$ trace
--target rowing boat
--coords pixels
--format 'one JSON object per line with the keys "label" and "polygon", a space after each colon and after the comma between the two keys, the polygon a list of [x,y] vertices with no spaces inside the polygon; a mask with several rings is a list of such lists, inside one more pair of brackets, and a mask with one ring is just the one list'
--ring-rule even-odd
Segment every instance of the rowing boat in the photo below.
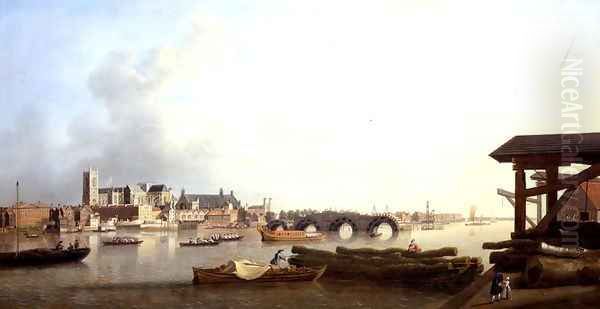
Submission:
{"label": "rowing boat", "polygon": [[13,252],[0,253],[0,267],[32,266],[46,265],[70,262],[75,262],[83,260],[90,252],[90,248],[82,248],[66,250],[60,250],[40,248],[38,249],[34,249],[21,251],[17,254]]}
{"label": "rowing boat", "polygon": [[136,241],[124,242],[106,241],[103,242],[104,246],[112,246],[131,245],[137,245],[143,243],[143,240],[134,240]]}
{"label": "rowing boat", "polygon": [[326,266],[312,268],[306,267],[296,267],[280,269],[278,268],[271,268],[261,276],[252,280],[247,280],[239,278],[235,273],[229,272],[225,272],[223,267],[208,269],[193,267],[194,278],[193,281],[194,284],[209,284],[232,283],[245,283],[278,282],[312,281],[318,280],[326,270],[327,266]]}
{"label": "rowing boat", "polygon": [[183,247],[200,247],[211,246],[215,246],[219,245],[219,242],[217,241],[203,241],[199,242],[180,242],[180,246]]}
{"label": "rowing boat", "polygon": [[262,241],[304,241],[323,240],[325,239],[325,235],[321,233],[308,233],[302,230],[291,230],[273,231],[269,230],[266,226],[260,226],[256,228],[261,235]]}

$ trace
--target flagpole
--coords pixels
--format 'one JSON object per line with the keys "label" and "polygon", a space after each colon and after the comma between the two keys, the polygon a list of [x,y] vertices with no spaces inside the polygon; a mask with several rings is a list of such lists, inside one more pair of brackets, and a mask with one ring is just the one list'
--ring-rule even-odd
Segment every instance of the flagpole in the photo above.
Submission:
{"label": "flagpole", "polygon": [[16,187],[16,195],[17,193],[15,208],[15,225],[16,245],[16,256],[20,255],[19,254],[19,240],[18,221],[18,213],[19,193],[19,183],[17,180]]}

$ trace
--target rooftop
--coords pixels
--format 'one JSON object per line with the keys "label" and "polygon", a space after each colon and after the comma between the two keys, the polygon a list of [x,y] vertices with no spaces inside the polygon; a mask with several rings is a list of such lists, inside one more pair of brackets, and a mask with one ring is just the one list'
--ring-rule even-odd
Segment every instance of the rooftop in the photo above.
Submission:
{"label": "rooftop", "polygon": [[167,186],[164,184],[159,184],[155,185],[152,185],[148,190],[148,192],[167,192],[169,191]]}
{"label": "rooftop", "polygon": [[584,133],[580,134],[559,134],[537,135],[523,135],[515,136],[491,153],[490,156],[501,163],[512,162],[521,159],[533,159],[543,160],[551,157],[563,163],[576,163],[591,164],[600,162],[600,133]]}

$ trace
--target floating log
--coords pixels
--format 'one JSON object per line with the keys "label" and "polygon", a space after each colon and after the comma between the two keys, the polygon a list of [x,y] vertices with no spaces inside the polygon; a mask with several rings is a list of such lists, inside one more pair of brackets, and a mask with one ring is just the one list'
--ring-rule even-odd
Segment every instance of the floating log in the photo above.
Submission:
{"label": "floating log", "polygon": [[528,259],[526,268],[524,274],[524,281],[529,288],[544,288],[571,285],[584,284],[594,284],[600,282],[600,260],[591,258],[569,259],[544,256],[533,256]]}
{"label": "floating log", "polygon": [[369,259],[362,260],[359,258],[354,259],[340,258],[316,258],[301,255],[289,258],[289,263],[296,266],[313,267],[320,265],[328,265],[328,273],[346,274],[346,276],[357,277],[366,277],[372,279],[400,280],[404,279],[419,278],[442,274],[455,269],[450,263],[441,263],[430,265],[409,263],[401,264],[369,263],[374,261]]}
{"label": "floating log", "polygon": [[512,239],[514,240],[509,240],[497,242],[484,242],[482,246],[483,249],[491,250],[510,249],[508,248],[521,249],[537,249],[541,248],[541,243],[537,241],[533,240],[525,239]]}
{"label": "floating log", "polygon": [[422,258],[438,257],[453,256],[457,256],[459,250],[455,247],[443,247],[443,248],[418,252],[408,252],[402,255],[405,257]]}
{"label": "floating log", "polygon": [[351,249],[340,246],[336,248],[336,253],[346,255],[359,255],[374,256],[397,255],[401,255],[402,257],[413,258],[430,258],[450,256],[457,256],[458,251],[456,247],[445,247],[438,249],[422,251],[423,252],[409,252],[408,250],[399,248],[391,248],[380,250],[375,249],[371,248],[365,248]]}
{"label": "floating log", "polygon": [[346,255],[358,255],[377,256],[394,254],[398,254],[398,253],[402,255],[408,251],[408,250],[400,248],[375,249],[373,248],[360,248],[352,249],[340,246],[336,247],[336,248],[336,253]]}
{"label": "floating log", "polygon": [[556,247],[544,247],[546,248],[541,248],[536,251],[537,254],[540,255],[550,256],[562,258],[580,258],[584,256],[583,252],[581,251],[567,250],[561,250],[560,248]]}
{"label": "floating log", "polygon": [[483,266],[479,258],[464,257],[444,258],[436,255],[456,255],[456,248],[445,248],[422,252],[411,257],[406,257],[402,254],[408,254],[406,250],[394,248],[389,250],[361,249],[348,249],[339,246],[336,253],[299,246],[294,246],[291,251],[297,255],[287,259],[291,265],[307,267],[327,266],[326,276],[351,279],[362,278],[375,280],[396,281],[409,284],[416,284],[444,288],[453,288],[462,286],[473,280],[477,275],[483,271]]}
{"label": "floating log", "polygon": [[513,250],[509,249],[510,250],[491,252],[489,258],[490,264],[495,264],[497,269],[502,272],[520,272],[524,270],[527,263],[527,259],[530,258],[528,254],[517,252]]}
{"label": "floating log", "polygon": [[[446,255],[456,254],[455,248],[443,248],[439,250],[434,250],[422,252],[414,255],[416,257],[406,257],[401,254],[409,254],[406,250],[399,252],[396,250],[379,250],[367,248],[357,249],[348,249],[340,246],[336,250],[339,254],[323,250],[309,248],[302,246],[292,246],[292,253],[299,254],[302,256],[308,256],[313,259],[336,258],[343,260],[348,263],[358,263],[379,265],[398,264],[416,264],[433,265],[441,263],[450,263],[456,266],[463,266],[474,263],[479,264],[481,263],[480,259],[471,260],[471,257],[456,257],[449,259],[438,257],[427,257],[442,254]],[[357,254],[348,254],[352,252],[360,252]],[[371,252],[368,254],[365,252]]]}
{"label": "floating log", "polygon": [[337,254],[329,251],[310,248],[308,248],[304,246],[292,246],[291,252],[295,254],[305,254],[317,256],[322,256],[335,257],[336,255]]}

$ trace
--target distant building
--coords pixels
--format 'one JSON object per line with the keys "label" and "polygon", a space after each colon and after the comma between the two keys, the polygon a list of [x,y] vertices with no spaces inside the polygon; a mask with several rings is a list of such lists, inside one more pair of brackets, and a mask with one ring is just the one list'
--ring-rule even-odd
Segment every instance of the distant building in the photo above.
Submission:
{"label": "distant building", "polygon": [[185,190],[182,190],[181,194],[177,202],[176,207],[177,210],[190,209],[195,209],[193,208],[202,209],[209,209],[224,208],[229,206],[229,204],[232,204],[234,209],[238,209],[241,204],[239,200],[235,197],[233,190],[228,194],[224,194],[222,187],[218,194],[186,194]]}
{"label": "distant building", "polygon": [[209,211],[205,216],[208,223],[212,225],[226,225],[238,222],[238,210],[230,209],[214,209]]}
{"label": "distant building", "polygon": [[397,212],[393,215],[401,222],[410,222],[411,220],[411,215],[409,212],[403,211],[399,211],[401,212]]}
{"label": "distant building", "polygon": [[99,187],[99,180],[98,169],[92,168],[83,172],[83,188],[82,205],[97,206],[133,205],[135,206],[147,204],[157,207],[163,207],[170,204],[173,199],[170,189],[164,184],[154,184],[146,183],[130,184],[123,186]]}
{"label": "distant building", "polygon": [[140,185],[136,184],[131,184],[124,187],[123,191],[124,195],[124,203],[130,205],[140,205],[147,204],[147,194]]}
{"label": "distant building", "polygon": [[109,187],[107,188],[99,188],[98,193],[99,201],[98,206],[121,205],[125,204],[125,196],[124,191],[125,191],[123,187]]}
{"label": "distant building", "polygon": [[[240,202],[235,196],[232,190],[229,195],[223,194],[223,189],[220,189],[219,194],[189,194],[182,190],[175,206],[175,216],[179,222],[188,222],[192,221],[196,222],[209,221],[209,223],[218,224],[237,222],[240,206]],[[163,212],[168,211],[168,209],[163,209]]]}
{"label": "distant building", "polygon": [[146,194],[147,198],[148,204],[158,207],[162,208],[166,206],[170,205],[173,199],[173,196],[170,189],[164,184],[156,184],[150,186]]}
{"label": "distant building", "polygon": [[266,214],[270,211],[271,203],[271,198],[263,198],[263,202],[262,205],[254,205],[247,207],[246,211],[247,215],[248,220],[251,222],[266,223]]}
{"label": "distant building", "polygon": [[99,202],[98,181],[98,170],[94,168],[90,168],[89,170],[83,172],[83,188],[82,205],[97,206]]}
{"label": "distant building", "polygon": [[[18,218],[17,222],[20,228],[26,227],[29,228],[43,228],[49,221],[50,208],[48,204],[39,203],[29,203],[19,202],[17,209]],[[0,208],[0,228],[15,228],[15,211],[14,207],[7,207],[5,208]]]}
{"label": "distant building", "polygon": [[456,213],[437,213],[435,214],[434,214],[436,223],[437,222],[444,222],[448,223],[453,222],[460,222],[465,221],[465,220],[462,214]]}
{"label": "distant building", "polygon": [[[556,216],[558,221],[593,221],[598,222],[599,218],[598,213],[600,210],[600,178],[594,178],[586,182],[581,183]],[[531,179],[536,180],[538,186],[546,185],[547,174],[542,171],[536,171],[531,177]],[[561,173],[557,176],[559,180],[563,180],[574,175]],[[582,214],[587,214],[587,218],[583,217]]]}
{"label": "distant building", "polygon": [[112,218],[116,218],[120,221],[130,221],[137,220],[139,216],[139,211],[138,206],[130,206],[126,205],[124,206],[110,206],[96,207],[92,208],[92,211],[100,216],[100,221],[104,222]]}

